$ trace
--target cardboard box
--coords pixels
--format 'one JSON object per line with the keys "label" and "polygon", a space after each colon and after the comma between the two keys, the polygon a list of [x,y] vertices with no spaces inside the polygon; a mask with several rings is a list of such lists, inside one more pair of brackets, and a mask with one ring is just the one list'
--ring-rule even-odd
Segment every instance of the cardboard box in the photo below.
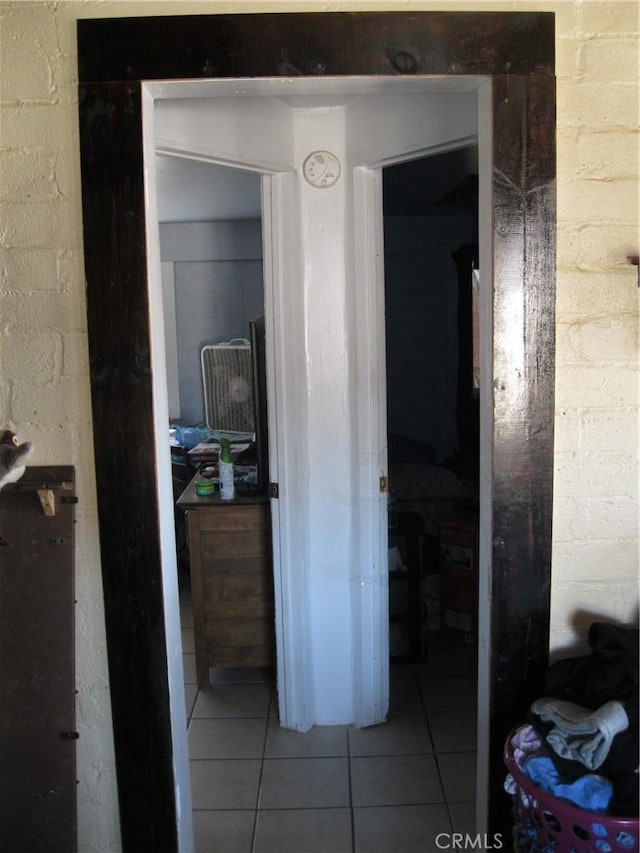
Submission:
{"label": "cardboard box", "polygon": [[475,647],[477,642],[478,576],[478,519],[476,515],[461,514],[444,516],[440,524],[440,561],[441,619],[440,628],[443,638],[449,641]]}

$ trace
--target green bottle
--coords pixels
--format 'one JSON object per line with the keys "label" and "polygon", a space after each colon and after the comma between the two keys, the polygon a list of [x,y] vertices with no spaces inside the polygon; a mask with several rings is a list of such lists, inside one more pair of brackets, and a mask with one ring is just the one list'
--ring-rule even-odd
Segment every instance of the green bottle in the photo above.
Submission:
{"label": "green bottle", "polygon": [[220,438],[220,450],[218,464],[219,471],[220,497],[223,500],[231,500],[235,497],[234,478],[234,468],[229,439],[225,438]]}

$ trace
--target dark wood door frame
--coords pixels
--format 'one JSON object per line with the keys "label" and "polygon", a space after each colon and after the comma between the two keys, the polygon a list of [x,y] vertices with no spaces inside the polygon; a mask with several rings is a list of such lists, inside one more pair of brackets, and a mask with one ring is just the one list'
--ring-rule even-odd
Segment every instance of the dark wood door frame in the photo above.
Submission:
{"label": "dark wood door frame", "polygon": [[[509,833],[509,803],[503,792],[502,743],[538,692],[548,659],[555,352],[555,120],[554,17],[552,13],[345,12],[331,13],[221,15],[84,20],[78,21],[82,184],[90,362],[104,596],[123,850],[178,850],[154,451],[149,442],[153,427],[142,142],[142,82],[163,79],[368,75],[485,75],[491,79],[493,95],[493,323],[494,331],[492,608],[491,613],[489,830]],[[508,355],[514,323],[525,353],[524,369],[514,370]],[[510,314],[515,299],[524,320]]]}

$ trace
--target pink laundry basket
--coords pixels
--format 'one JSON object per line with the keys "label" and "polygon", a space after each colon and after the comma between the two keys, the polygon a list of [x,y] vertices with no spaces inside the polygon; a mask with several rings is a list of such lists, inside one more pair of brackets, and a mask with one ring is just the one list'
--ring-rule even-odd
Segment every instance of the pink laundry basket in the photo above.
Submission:
{"label": "pink laundry basket", "polygon": [[538,788],[518,766],[514,758],[511,743],[515,730],[508,735],[504,751],[504,761],[516,784],[517,790],[513,798],[514,826],[514,853],[640,853],[638,818],[613,817],[585,811],[566,801],[560,800]]}

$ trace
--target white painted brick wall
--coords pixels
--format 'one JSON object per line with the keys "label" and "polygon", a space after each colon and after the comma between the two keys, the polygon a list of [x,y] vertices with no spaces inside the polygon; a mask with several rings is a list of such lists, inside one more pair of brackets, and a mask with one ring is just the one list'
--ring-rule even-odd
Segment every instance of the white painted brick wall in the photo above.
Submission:
{"label": "white painted brick wall", "polygon": [[[636,274],[625,258],[638,250],[638,4],[634,1],[482,2],[482,10],[556,11],[558,90],[558,340],[555,490],[551,642],[557,653],[582,638],[592,618],[638,619],[638,292]],[[0,419],[37,443],[34,464],[73,463],[77,469],[79,497],[77,563],[78,624],[79,826],[81,853],[117,853],[119,845],[101,593],[86,343],[76,83],[76,21],[77,17],[265,11],[264,2],[144,2],[79,0],[73,3],[2,2],[0,9],[1,184],[0,262]],[[436,4],[411,0],[371,0],[368,10],[434,9]],[[328,10],[327,3],[274,0],[268,11]],[[436,8],[455,11],[481,7],[470,2],[439,2]],[[363,8],[356,2],[333,2],[330,10]]]}
{"label": "white painted brick wall", "polygon": [[589,623],[598,617],[638,623],[638,463],[639,295],[636,270],[628,264],[627,255],[638,253],[638,148],[638,5],[634,2],[606,3],[575,4],[571,22],[562,17],[567,29],[558,31],[558,230],[556,451],[551,644],[556,657],[583,639]]}

